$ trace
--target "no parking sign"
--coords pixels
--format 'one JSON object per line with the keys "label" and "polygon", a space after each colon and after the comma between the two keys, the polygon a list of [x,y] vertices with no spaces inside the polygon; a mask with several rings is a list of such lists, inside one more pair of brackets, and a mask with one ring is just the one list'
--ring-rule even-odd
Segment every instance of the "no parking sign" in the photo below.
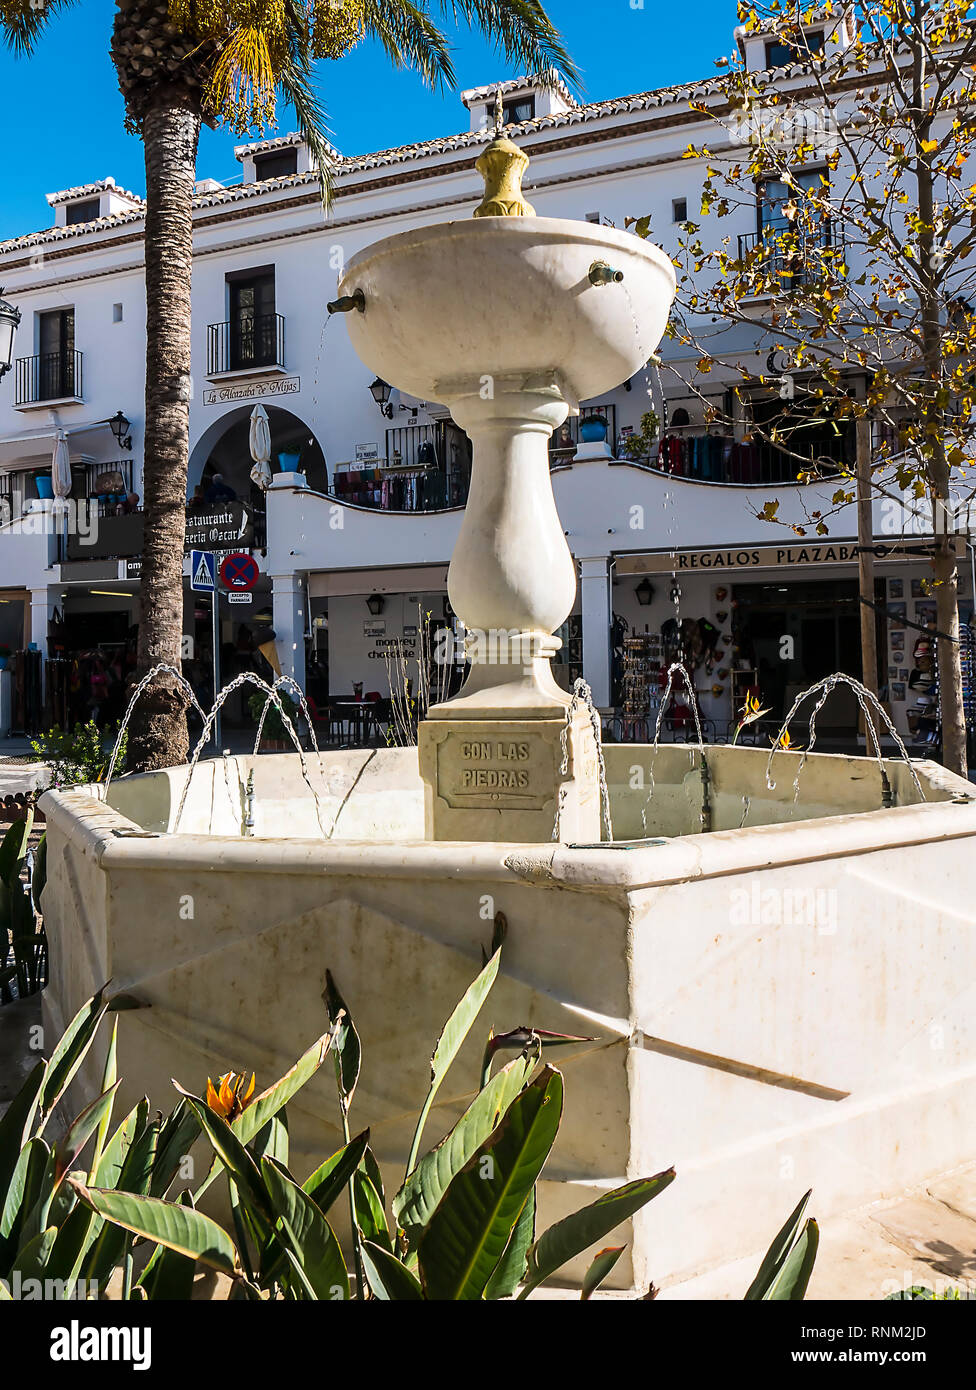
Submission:
{"label": "no parking sign", "polygon": [[259,578],[259,568],[252,556],[245,552],[238,552],[227,556],[222,562],[220,568],[220,578],[229,591],[248,591],[254,588]]}

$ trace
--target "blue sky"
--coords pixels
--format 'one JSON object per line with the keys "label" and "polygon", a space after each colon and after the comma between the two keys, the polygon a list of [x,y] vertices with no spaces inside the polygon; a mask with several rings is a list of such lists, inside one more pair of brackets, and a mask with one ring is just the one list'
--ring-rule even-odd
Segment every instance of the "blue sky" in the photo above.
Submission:
{"label": "blue sky", "polygon": [[[123,108],[107,49],[115,0],[82,0],[78,7],[56,19],[33,59],[18,59],[0,49],[0,86],[9,120],[4,145],[0,240],[49,226],[51,221],[44,194],[112,175],[121,186],[144,193],[144,170],[140,142],[123,131]],[[586,100],[595,100],[713,74],[715,57],[731,52],[735,10],[734,0],[697,0],[691,29],[671,2],[653,0],[550,0],[548,11],[583,73]],[[336,146],[349,156],[466,129],[466,115],[456,94],[428,92],[413,74],[392,71],[381,49],[364,43],[343,61],[319,65],[319,84]],[[484,41],[469,31],[448,28],[461,89],[515,75]],[[232,153],[236,138],[227,131],[203,132],[197,175],[232,183],[241,171]],[[282,107],[281,131],[293,128],[290,111]]]}

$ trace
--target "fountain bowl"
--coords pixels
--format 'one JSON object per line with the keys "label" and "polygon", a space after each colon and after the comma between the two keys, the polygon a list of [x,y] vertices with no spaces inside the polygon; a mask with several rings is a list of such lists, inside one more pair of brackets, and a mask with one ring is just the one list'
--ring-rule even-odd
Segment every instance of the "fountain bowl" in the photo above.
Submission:
{"label": "fountain bowl", "polygon": [[[281,1075],[325,1028],[324,971],[331,968],[363,1038],[363,1065],[352,1116],[389,1172],[401,1171],[429,1076],[431,1042],[479,968],[498,911],[509,923],[497,984],[435,1107],[428,1139],[442,1136],[472,1098],[487,1030],[529,1025],[596,1039],[558,1053],[569,1094],[563,1124],[540,1194],[541,1229],[624,1181],[677,1165],[676,1183],[609,1241],[628,1246],[610,1282],[646,1290],[749,1254],[751,1267],[805,1187],[814,1187],[821,1220],[897,1194],[973,1157],[973,1110],[976,1103],[976,941],[970,905],[976,893],[976,788],[933,764],[914,763],[923,801],[904,762],[884,764],[893,805],[884,810],[882,772],[874,759],[812,753],[794,790],[798,754],[778,753],[767,783],[768,749],[708,747],[709,833],[700,833],[705,789],[696,746],[606,746],[614,843],[435,843],[424,837],[424,791],[416,748],[326,752],[308,758],[309,786],[296,755],[225,758],[199,763],[175,834],[187,767],[118,779],[110,786],[46,793],[48,879],[41,901],[51,945],[51,978],[42,1000],[50,1039],[105,979],[127,1004],[118,1017],[119,1109],[148,1096],[165,1110],[174,1098],[170,1077],[199,1092],[209,1074],[256,1069],[260,1086]],[[303,1176],[343,1143],[330,1066],[289,1107],[292,1165]],[[74,1113],[96,1093],[104,1063],[105,1033],[88,1056],[68,1105]],[[581,1277],[585,1256],[565,1276]]]}
{"label": "fountain bowl", "polygon": [[[340,288],[341,295],[365,294],[365,311],[348,314],[349,335],[360,358],[381,377],[419,399],[443,401],[457,379],[547,373],[556,368],[577,402],[600,396],[644,368],[663,334],[677,283],[671,261],[662,250],[632,234],[576,221],[529,217],[488,217],[433,225],[380,240],[349,260]],[[595,286],[588,277],[591,267],[600,261],[623,273],[623,282]]]}

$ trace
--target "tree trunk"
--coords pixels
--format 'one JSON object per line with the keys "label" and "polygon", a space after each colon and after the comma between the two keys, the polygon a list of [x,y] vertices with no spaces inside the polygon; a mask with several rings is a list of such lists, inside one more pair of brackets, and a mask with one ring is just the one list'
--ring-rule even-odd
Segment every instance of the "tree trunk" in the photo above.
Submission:
{"label": "tree trunk", "polygon": [[[138,659],[139,677],[161,662],[180,670],[183,626],[183,566],[189,450],[189,406],[192,393],[191,360],[192,200],[201,120],[198,108],[185,92],[160,90],[143,119],[147,187],[145,250],[147,317],[146,399],[144,470],[145,518]],[[138,705],[130,737],[130,767],[144,771],[186,762],[188,739],[184,696],[172,680],[155,680]]]}
{"label": "tree trunk", "polygon": [[953,537],[948,528],[948,505],[935,498],[934,523],[936,551],[933,561],[937,610],[937,629],[947,637],[937,639],[938,666],[942,731],[942,761],[947,768],[963,777],[968,777],[967,732],[962,687],[961,653],[959,641],[958,588],[957,562]]}
{"label": "tree trunk", "polygon": [[[879,693],[878,684],[877,615],[873,605],[875,601],[875,574],[873,534],[871,424],[868,418],[859,418],[856,423],[857,451],[857,488],[858,562],[862,671],[862,683],[876,698]],[[865,753],[870,756],[875,752],[870,729],[864,727]],[[872,705],[869,710],[872,723],[877,735],[880,723],[877,711]]]}

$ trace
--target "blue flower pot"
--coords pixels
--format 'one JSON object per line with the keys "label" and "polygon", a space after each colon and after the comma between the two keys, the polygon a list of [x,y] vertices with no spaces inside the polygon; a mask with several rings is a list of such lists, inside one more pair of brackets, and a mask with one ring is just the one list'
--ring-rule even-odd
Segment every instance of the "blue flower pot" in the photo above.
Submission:
{"label": "blue flower pot", "polygon": [[294,472],[298,471],[301,457],[300,453],[291,453],[283,452],[278,454],[278,458],[279,466],[282,472]]}
{"label": "blue flower pot", "polygon": [[51,476],[41,475],[36,477],[36,488],[39,499],[48,500],[53,499],[53,484]]}
{"label": "blue flower pot", "polygon": [[593,418],[584,418],[580,424],[580,436],[583,442],[588,443],[602,442],[606,440],[608,426],[605,421]]}

